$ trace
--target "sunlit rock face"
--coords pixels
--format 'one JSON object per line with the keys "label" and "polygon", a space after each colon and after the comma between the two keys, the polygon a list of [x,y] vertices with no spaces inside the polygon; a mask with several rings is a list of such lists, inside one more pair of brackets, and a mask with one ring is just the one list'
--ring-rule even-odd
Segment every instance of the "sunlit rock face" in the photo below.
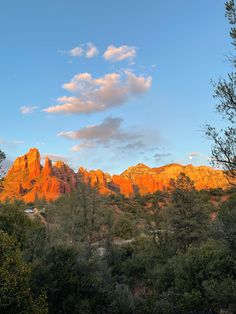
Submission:
{"label": "sunlit rock face", "polygon": [[120,175],[113,175],[112,177],[108,174],[100,170],[94,170],[88,171],[81,166],[76,174],[68,165],[61,161],[53,163],[47,156],[43,166],[41,164],[40,152],[35,148],[31,148],[28,153],[16,159],[3,181],[3,187],[0,196],[0,200],[11,199],[9,200],[21,199],[27,202],[31,202],[38,198],[44,198],[47,200],[54,200],[65,193],[69,193],[74,189],[80,181],[97,188],[100,193],[104,195],[120,193],[127,197],[131,197],[137,192],[143,195],[161,190],[165,190],[169,188],[170,179],[177,178],[180,172],[184,173],[194,181],[196,189],[225,188],[229,186],[227,179],[222,171],[213,169],[205,166],[195,167],[191,165],[186,165],[172,164],[156,168],[151,168],[143,164],[137,164],[136,166],[130,167]]}
{"label": "sunlit rock face", "polygon": [[197,190],[213,188],[222,188],[224,189],[230,186],[225,175],[221,170],[216,170],[210,167],[206,166],[200,166],[196,167],[190,164],[185,166],[177,164],[171,164],[161,167],[157,168],[153,168],[153,170],[159,178],[160,188],[165,189],[169,187],[169,182],[171,178],[176,179],[180,172],[186,174],[194,183],[195,187]]}
{"label": "sunlit rock face", "polygon": [[140,194],[144,195],[148,193],[153,193],[158,190],[165,190],[169,188],[170,179],[176,179],[181,172],[186,174],[195,184],[195,188],[199,190],[203,189],[216,188],[221,188],[225,189],[229,186],[228,182],[223,172],[219,170],[215,170],[209,167],[205,166],[201,166],[197,167],[190,165],[184,166],[177,164],[172,164],[157,168],[150,168],[143,164],[139,164],[133,167],[130,167],[124,172],[120,175],[126,178],[130,179],[134,186],[136,186]]}
{"label": "sunlit rock face", "polygon": [[113,193],[113,191],[107,187],[110,180],[110,176],[106,174],[99,169],[98,170],[94,170],[88,171],[81,167],[80,167],[78,171],[78,179],[83,181],[84,182],[91,185],[93,188],[97,188],[100,193],[104,195],[111,194]]}
{"label": "sunlit rock face", "polygon": [[142,195],[149,194],[147,193],[152,193],[160,189],[158,177],[153,169],[143,164],[139,164],[137,165],[129,168],[121,174],[121,177],[129,179],[139,192]]}
{"label": "sunlit rock face", "polygon": [[39,151],[35,148],[31,148],[27,154],[17,158],[10,169],[9,170],[8,174],[14,174],[22,172],[26,174],[27,174],[28,178],[32,178],[33,179],[39,176],[41,172],[40,157]]}
{"label": "sunlit rock face", "polygon": [[53,172],[53,170],[52,161],[47,157],[46,157],[44,166],[42,170],[42,176],[44,177],[51,176]]}
{"label": "sunlit rock face", "polygon": [[68,166],[58,167],[58,161],[54,167],[51,161],[48,157],[45,160],[44,168],[41,165],[41,160],[39,151],[35,148],[31,148],[27,154],[17,158],[4,179],[3,186],[3,190],[0,195],[0,199],[4,200],[8,199],[12,200],[17,199],[21,199],[27,202],[31,202],[38,198],[44,198],[48,200],[54,200],[64,193],[68,193],[75,187],[77,182],[75,173]]}
{"label": "sunlit rock face", "polygon": [[133,184],[131,180],[132,179],[127,178],[123,176],[117,175],[113,175],[112,178],[110,185],[110,188],[117,192],[122,194],[128,197],[132,196],[134,193],[134,189]]}

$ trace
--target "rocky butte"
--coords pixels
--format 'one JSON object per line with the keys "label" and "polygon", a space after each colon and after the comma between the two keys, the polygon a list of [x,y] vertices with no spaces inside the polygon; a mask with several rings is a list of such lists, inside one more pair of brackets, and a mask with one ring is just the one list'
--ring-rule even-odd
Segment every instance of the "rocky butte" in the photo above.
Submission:
{"label": "rocky butte", "polygon": [[203,166],[196,167],[191,165],[170,164],[162,167],[151,168],[143,164],[137,164],[136,166],[130,167],[125,171],[119,175],[110,175],[100,170],[93,170],[89,171],[81,167],[79,168],[78,172],[74,172],[68,165],[61,161],[56,161],[54,164],[47,156],[43,166],[41,164],[41,159],[39,151],[35,148],[31,148],[27,154],[17,158],[3,180],[2,189],[0,193],[0,200],[8,200],[20,199],[26,202],[31,202],[38,198],[44,198],[47,200],[54,200],[65,193],[69,193],[76,188],[77,184],[80,180],[94,187],[96,186],[101,194],[115,194],[120,193],[128,197],[134,195],[137,191],[142,195],[154,192],[158,190],[166,190],[169,186],[169,182],[171,178],[176,178],[180,172],[184,173],[194,181],[196,189],[225,188],[230,187],[224,173],[220,170],[215,170],[211,167]]}

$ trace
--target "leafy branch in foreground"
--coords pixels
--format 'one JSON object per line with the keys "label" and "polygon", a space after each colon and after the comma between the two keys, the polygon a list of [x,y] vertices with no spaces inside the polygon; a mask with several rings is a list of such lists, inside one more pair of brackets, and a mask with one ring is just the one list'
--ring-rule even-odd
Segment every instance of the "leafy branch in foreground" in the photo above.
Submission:
{"label": "leafy branch in foreground", "polygon": [[[221,79],[218,83],[214,84],[214,98],[217,98],[219,102],[216,106],[217,111],[227,123],[225,129],[218,130],[209,124],[205,125],[205,133],[208,138],[213,141],[212,150],[212,162],[214,166],[220,166],[224,169],[230,183],[235,184],[234,180],[236,177],[236,130],[235,126],[236,120],[236,97],[235,93],[236,81],[236,74],[235,70],[236,66],[235,54],[231,59],[233,68],[233,72],[228,75],[227,79]],[[230,35],[234,49],[236,48],[236,10],[234,0],[230,0],[225,3],[226,11],[225,15],[232,26],[230,31]]]}

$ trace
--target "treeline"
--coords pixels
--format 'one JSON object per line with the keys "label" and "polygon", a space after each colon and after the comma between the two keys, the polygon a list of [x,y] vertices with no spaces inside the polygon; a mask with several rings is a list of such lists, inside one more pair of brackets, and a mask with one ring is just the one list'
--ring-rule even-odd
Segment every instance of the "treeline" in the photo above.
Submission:
{"label": "treeline", "polygon": [[24,212],[28,205],[18,201],[0,204],[0,313],[66,313],[70,314],[107,313],[236,313],[236,192],[226,193],[220,190],[208,191],[196,191],[189,178],[182,174],[177,179],[172,181],[170,191],[144,196],[137,195],[129,199],[119,195],[103,197],[94,189],[81,183],[77,190],[50,204],[41,199],[30,205],[38,208],[39,212],[28,215]]}

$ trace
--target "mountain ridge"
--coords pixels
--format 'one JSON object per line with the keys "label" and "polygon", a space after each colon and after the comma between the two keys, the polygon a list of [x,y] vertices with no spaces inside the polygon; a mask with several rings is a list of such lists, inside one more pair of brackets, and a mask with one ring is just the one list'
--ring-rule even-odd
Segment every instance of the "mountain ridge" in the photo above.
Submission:
{"label": "mountain ridge", "polygon": [[41,157],[37,148],[31,148],[28,153],[17,158],[9,170],[3,181],[2,190],[0,193],[0,200],[12,199],[20,199],[26,202],[33,202],[36,198],[49,200],[54,200],[65,193],[69,193],[76,188],[77,184],[80,180],[94,187],[96,186],[101,194],[115,194],[120,193],[128,197],[132,196],[137,192],[143,195],[161,190],[168,189],[170,180],[176,178],[180,172],[184,173],[194,181],[196,189],[227,188],[229,184],[223,171],[214,169],[208,166],[204,166],[182,165],[174,163],[159,167],[152,168],[142,163],[129,167],[119,175],[110,175],[99,169],[95,170],[87,170],[83,167],[79,167],[77,173],[73,170],[64,162],[59,160],[53,163],[48,156],[45,159],[44,165],[41,165]]}

